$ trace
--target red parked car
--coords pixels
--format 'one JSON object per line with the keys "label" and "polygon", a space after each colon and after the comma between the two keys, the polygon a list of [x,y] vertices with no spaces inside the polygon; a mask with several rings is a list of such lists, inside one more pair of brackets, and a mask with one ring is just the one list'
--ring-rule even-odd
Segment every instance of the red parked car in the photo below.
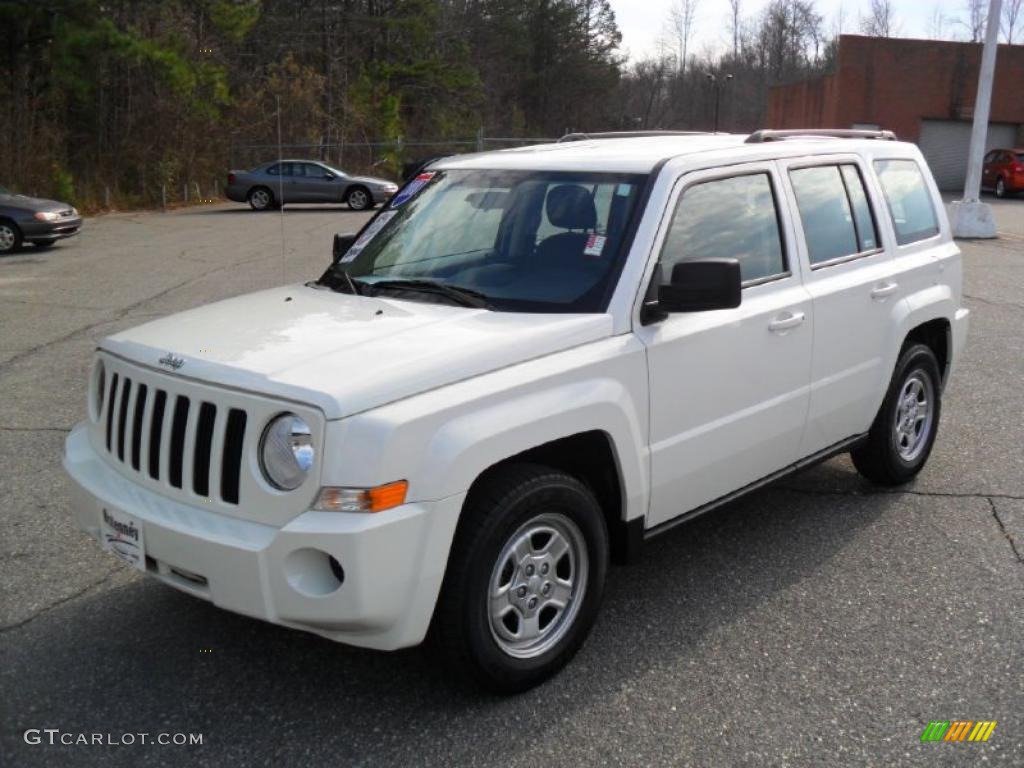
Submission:
{"label": "red parked car", "polygon": [[1024,148],[1016,149],[994,149],[985,154],[981,188],[994,191],[997,197],[1002,198],[1024,190]]}

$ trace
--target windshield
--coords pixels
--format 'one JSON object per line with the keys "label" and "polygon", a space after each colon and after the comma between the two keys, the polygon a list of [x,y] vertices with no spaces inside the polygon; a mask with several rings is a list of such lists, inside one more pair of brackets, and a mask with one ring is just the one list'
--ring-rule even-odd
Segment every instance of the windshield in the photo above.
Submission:
{"label": "windshield", "polygon": [[[422,280],[474,292],[495,310],[534,312],[602,312],[606,307],[620,270],[625,236],[645,175],[496,170],[445,170],[421,173],[405,186],[363,231],[349,251],[320,280],[335,287],[351,279],[357,281],[361,292],[379,294],[385,291],[402,291],[402,298],[429,301],[445,300],[446,293],[425,290]],[[407,283],[420,280],[418,288]]]}

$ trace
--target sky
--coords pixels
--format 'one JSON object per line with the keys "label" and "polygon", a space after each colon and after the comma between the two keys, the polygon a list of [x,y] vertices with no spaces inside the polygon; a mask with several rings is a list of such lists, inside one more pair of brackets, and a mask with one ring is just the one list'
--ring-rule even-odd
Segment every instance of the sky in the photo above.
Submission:
{"label": "sky", "polygon": [[[635,60],[656,53],[670,7],[678,0],[610,0],[622,35],[622,51]],[[964,29],[948,19],[965,16],[966,0],[893,0],[899,36],[906,37],[929,37],[936,11],[946,18],[944,38],[963,37]],[[697,53],[708,47],[718,50],[727,47],[729,5],[726,0],[698,0],[696,15],[693,49]],[[840,13],[843,17],[842,32],[857,33],[859,17],[870,7],[870,0],[816,0],[817,11],[825,17],[826,30],[835,31]],[[757,16],[768,0],[742,0],[743,17]]]}

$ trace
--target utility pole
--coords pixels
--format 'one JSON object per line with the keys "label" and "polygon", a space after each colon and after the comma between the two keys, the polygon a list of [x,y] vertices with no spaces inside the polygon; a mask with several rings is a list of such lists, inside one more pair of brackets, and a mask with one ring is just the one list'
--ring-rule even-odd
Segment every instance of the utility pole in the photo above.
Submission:
{"label": "utility pole", "polygon": [[720,101],[721,91],[724,86],[729,84],[733,78],[733,74],[727,74],[722,82],[719,82],[716,76],[712,73],[708,73],[707,78],[711,83],[714,90],[714,116],[713,120],[714,124],[713,132],[717,133],[719,129]]}
{"label": "utility pole", "polygon": [[962,200],[952,203],[954,237],[971,238],[996,238],[997,232],[990,206],[979,200],[981,176],[989,119],[1001,14],[1001,0],[991,0],[989,6],[986,34],[980,70],[969,151],[967,176]]}

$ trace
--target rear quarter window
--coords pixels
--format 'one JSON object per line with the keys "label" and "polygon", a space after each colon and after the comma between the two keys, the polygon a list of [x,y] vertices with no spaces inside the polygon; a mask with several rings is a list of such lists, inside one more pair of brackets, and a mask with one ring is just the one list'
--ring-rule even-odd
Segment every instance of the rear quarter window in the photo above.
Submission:
{"label": "rear quarter window", "polygon": [[939,231],[938,221],[931,197],[920,167],[914,160],[899,159],[875,160],[874,166],[886,199],[898,244],[905,245],[937,235]]}

